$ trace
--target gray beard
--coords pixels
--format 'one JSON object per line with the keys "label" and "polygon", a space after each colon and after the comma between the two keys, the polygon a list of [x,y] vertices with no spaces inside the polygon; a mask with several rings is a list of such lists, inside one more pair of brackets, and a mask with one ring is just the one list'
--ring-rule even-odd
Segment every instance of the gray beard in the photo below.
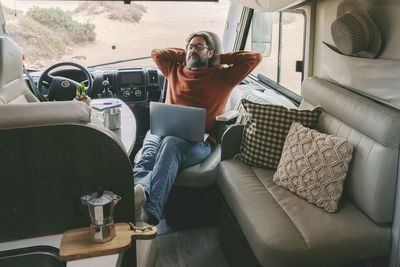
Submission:
{"label": "gray beard", "polygon": [[205,58],[200,58],[198,55],[198,53],[195,57],[193,54],[191,56],[187,55],[186,58],[186,64],[188,68],[199,68],[203,67],[208,66],[209,59],[208,58],[208,52],[207,52],[204,57]]}

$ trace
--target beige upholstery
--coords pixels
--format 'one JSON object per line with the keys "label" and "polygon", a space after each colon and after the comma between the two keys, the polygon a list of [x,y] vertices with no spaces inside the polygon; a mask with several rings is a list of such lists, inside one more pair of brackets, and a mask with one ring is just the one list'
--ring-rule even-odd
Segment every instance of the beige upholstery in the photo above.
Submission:
{"label": "beige upholstery", "polygon": [[373,220],[377,223],[387,223],[392,221],[399,150],[400,134],[400,111],[389,108],[321,79],[314,78],[304,81],[302,92],[304,100],[300,107],[321,105],[325,111],[319,119],[318,130],[347,139],[356,146],[354,152],[349,176],[344,188],[345,194]]}
{"label": "beige upholstery", "polygon": [[32,94],[27,85],[24,79],[23,74],[23,69],[22,54],[19,48],[15,42],[6,36],[0,36],[0,104],[17,103],[38,102],[38,99]]}
{"label": "beige upholstery", "polygon": [[64,101],[66,102],[39,102],[23,104],[14,104],[0,105],[0,114],[4,114],[4,116],[0,115],[0,129],[23,128],[37,126],[44,126],[61,124],[66,123],[90,123],[90,109],[84,102]]}
{"label": "beige upholstery", "polygon": [[[217,181],[223,196],[257,260],[263,266],[322,266],[343,264],[390,254],[391,233],[400,135],[400,112],[372,101],[329,82],[316,78],[310,78],[303,83],[303,101],[300,107],[312,107],[320,105],[324,110],[319,119],[317,128],[323,132],[345,138],[355,146],[349,173],[344,185],[344,194],[339,205],[338,212],[330,214],[300,198],[287,190],[278,186],[272,182],[273,171],[249,166],[233,159],[224,160],[219,164],[217,172]],[[232,147],[234,143],[240,143],[241,127],[233,127],[232,134],[228,131],[223,138],[222,147],[222,158],[226,159],[238,151],[231,147],[226,153],[223,149],[230,145],[225,143],[228,139]]]}
{"label": "beige upholstery", "polygon": [[249,166],[233,159],[220,162],[218,184],[235,217],[260,264],[264,266],[326,266],[327,261],[331,265],[350,262],[360,259],[385,255],[389,254],[391,230],[389,226],[383,226],[379,227],[367,217],[352,203],[348,201],[341,203],[338,213],[330,214],[300,198],[287,190],[272,183],[273,171]]}

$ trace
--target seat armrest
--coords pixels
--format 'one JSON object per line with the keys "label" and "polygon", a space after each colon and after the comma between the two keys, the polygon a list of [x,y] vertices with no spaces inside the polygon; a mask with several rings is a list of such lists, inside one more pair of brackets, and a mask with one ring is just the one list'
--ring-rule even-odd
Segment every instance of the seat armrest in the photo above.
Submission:
{"label": "seat armrest", "polygon": [[221,143],[221,139],[223,134],[227,129],[228,126],[234,124],[236,121],[239,114],[240,113],[236,110],[233,110],[229,111],[217,116],[216,119],[216,139],[217,143]]}
{"label": "seat armrest", "polygon": [[238,117],[239,113],[237,110],[233,110],[226,112],[220,115],[216,116],[216,121],[222,122],[226,122],[228,123],[232,121]]}
{"label": "seat armrest", "polygon": [[222,137],[221,144],[221,160],[230,159],[231,159],[236,155],[240,153],[240,147],[242,139],[242,134],[244,129],[244,125],[237,124],[239,125],[233,125],[228,128],[224,133]]}
{"label": "seat armrest", "polygon": [[198,164],[188,167],[180,169],[175,180],[174,184],[177,185],[194,188],[203,188],[207,187],[211,185],[215,182],[216,176],[216,167],[220,161],[220,145],[216,145],[215,149],[212,152],[208,157]]}
{"label": "seat armrest", "polygon": [[90,122],[90,109],[84,102],[66,101],[62,101],[60,102],[38,102],[22,104],[8,104],[0,105],[0,129],[5,129],[22,128],[38,126],[57,125],[67,123],[75,123],[86,124]]}

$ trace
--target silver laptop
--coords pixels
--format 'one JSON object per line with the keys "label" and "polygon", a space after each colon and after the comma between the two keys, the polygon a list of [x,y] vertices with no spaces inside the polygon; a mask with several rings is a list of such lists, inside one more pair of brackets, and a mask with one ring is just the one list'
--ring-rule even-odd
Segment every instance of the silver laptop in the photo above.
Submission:
{"label": "silver laptop", "polygon": [[206,113],[204,108],[199,108],[155,102],[150,102],[150,130],[151,134],[162,136],[175,136],[194,142],[200,142],[204,140],[205,124],[205,117]]}

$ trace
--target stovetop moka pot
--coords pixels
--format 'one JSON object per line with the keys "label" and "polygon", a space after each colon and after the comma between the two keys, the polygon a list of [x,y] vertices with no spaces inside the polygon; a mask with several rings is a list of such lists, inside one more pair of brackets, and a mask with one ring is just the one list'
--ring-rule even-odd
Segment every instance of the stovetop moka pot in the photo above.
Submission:
{"label": "stovetop moka pot", "polygon": [[115,206],[121,198],[121,197],[109,191],[105,191],[102,189],[98,189],[100,190],[89,195],[85,195],[80,198],[82,205],[88,205],[89,214],[91,219],[90,230],[90,237],[93,242],[98,243],[103,243],[108,241],[115,237],[115,231],[113,219],[113,214]]}

